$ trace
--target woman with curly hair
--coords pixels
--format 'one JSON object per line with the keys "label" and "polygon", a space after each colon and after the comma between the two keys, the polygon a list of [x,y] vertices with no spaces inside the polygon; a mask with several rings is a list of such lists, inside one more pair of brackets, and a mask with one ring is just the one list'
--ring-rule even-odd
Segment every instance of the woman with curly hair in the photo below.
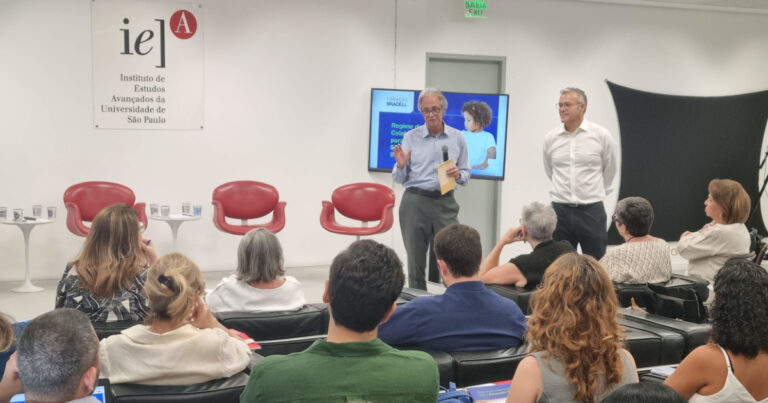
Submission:
{"label": "woman with curly hair", "polygon": [[149,267],[158,259],[153,244],[142,237],[143,225],[139,222],[137,213],[133,208],[125,204],[115,204],[102,209],[94,219],[88,235],[78,256],[68,264],[57,288],[55,308],[74,308],[86,314],[92,322],[131,321],[143,320],[148,312],[147,304],[143,289]]}
{"label": "woman with curly hair", "polygon": [[713,325],[709,344],[697,348],[686,357],[664,383],[673,388],[692,403],[721,402],[768,402],[768,324],[768,271],[749,260],[741,258],[728,260],[714,277],[714,300],[711,311]]}
{"label": "woman with curly hair", "polygon": [[615,320],[618,303],[610,278],[597,261],[591,256],[567,253],[555,260],[545,273],[541,287],[532,297],[532,315],[528,322],[529,328],[527,337],[529,341],[531,354],[520,362],[510,386],[507,402],[595,402],[609,394],[617,387],[626,384],[637,382],[636,366],[632,357],[623,347],[623,332]]}

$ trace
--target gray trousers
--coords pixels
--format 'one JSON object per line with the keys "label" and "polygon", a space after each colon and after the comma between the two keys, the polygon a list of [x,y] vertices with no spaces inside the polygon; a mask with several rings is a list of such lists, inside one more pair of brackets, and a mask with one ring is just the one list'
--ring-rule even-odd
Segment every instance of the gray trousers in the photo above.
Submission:
{"label": "gray trousers", "polygon": [[459,210],[459,206],[452,194],[440,197],[433,197],[415,193],[406,189],[399,210],[399,216],[401,231],[407,255],[408,277],[408,287],[426,290],[425,272],[427,252],[429,255],[429,281],[440,282],[440,277],[432,245],[435,234],[450,224],[458,222],[457,218]]}

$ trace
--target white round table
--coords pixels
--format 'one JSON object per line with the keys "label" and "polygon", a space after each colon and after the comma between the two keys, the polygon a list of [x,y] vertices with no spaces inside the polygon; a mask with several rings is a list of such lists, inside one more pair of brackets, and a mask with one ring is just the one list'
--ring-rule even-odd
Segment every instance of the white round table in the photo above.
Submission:
{"label": "white round table", "polygon": [[38,292],[43,290],[43,288],[36,286],[31,282],[30,267],[29,239],[32,229],[37,225],[51,224],[54,220],[42,219],[23,221],[0,221],[0,223],[10,225],[15,225],[20,228],[24,236],[25,250],[25,278],[24,282],[21,286],[11,289],[15,292]]}
{"label": "white round table", "polygon": [[178,229],[180,225],[184,222],[189,221],[194,221],[199,220],[202,216],[194,216],[175,214],[171,214],[168,216],[150,216],[149,218],[153,220],[164,221],[168,223],[172,231],[173,245],[173,250],[176,251],[177,249],[177,239]]}

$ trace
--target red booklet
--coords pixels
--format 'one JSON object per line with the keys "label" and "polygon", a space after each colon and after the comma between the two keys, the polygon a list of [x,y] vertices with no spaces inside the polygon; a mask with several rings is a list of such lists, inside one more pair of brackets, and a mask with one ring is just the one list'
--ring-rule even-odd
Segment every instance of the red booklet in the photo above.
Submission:
{"label": "red booklet", "polygon": [[255,350],[261,349],[261,346],[246,334],[237,330],[231,329],[229,329],[229,331],[238,335],[247,345],[250,349]]}

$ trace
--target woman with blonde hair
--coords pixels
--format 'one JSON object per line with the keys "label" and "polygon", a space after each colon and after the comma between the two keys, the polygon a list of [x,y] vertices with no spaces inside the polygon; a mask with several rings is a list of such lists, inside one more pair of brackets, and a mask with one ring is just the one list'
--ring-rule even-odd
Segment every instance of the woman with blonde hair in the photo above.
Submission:
{"label": "woman with blonde hair", "polygon": [[60,308],[64,307],[77,309],[86,314],[92,322],[131,321],[143,320],[147,312],[147,305],[143,290],[149,266],[158,259],[152,243],[142,238],[143,227],[135,210],[126,204],[115,204],[102,209],[93,220],[89,233],[79,254],[75,259],[69,262],[58,286],[55,307]]}
{"label": "woman with blonde hair", "polygon": [[591,256],[567,253],[555,260],[545,273],[541,288],[532,296],[532,315],[528,322],[529,328],[527,338],[530,344],[530,354],[520,362],[511,384],[507,402],[597,402],[621,385],[638,382],[634,359],[623,347],[623,332],[615,320],[618,303],[610,278],[597,261]]}
{"label": "woman with blonde hair", "polygon": [[101,341],[100,350],[101,376],[109,378],[112,383],[134,383],[158,385],[180,385],[198,383],[233,375],[243,370],[250,361],[251,351],[244,341],[235,333],[227,329],[217,321],[203,300],[205,285],[198,266],[184,255],[173,253],[159,259],[150,269],[145,289],[150,307],[150,312],[143,325],[137,325]]}
{"label": "woman with blonde hair", "polygon": [[748,220],[750,208],[750,198],[740,183],[729,179],[713,179],[708,186],[709,194],[704,203],[706,216],[713,220],[694,233],[687,231],[682,234],[677,245],[677,252],[689,262],[686,274],[713,282],[715,275],[728,259],[735,257],[744,257],[749,253],[750,239],[748,230],[744,223]]}

